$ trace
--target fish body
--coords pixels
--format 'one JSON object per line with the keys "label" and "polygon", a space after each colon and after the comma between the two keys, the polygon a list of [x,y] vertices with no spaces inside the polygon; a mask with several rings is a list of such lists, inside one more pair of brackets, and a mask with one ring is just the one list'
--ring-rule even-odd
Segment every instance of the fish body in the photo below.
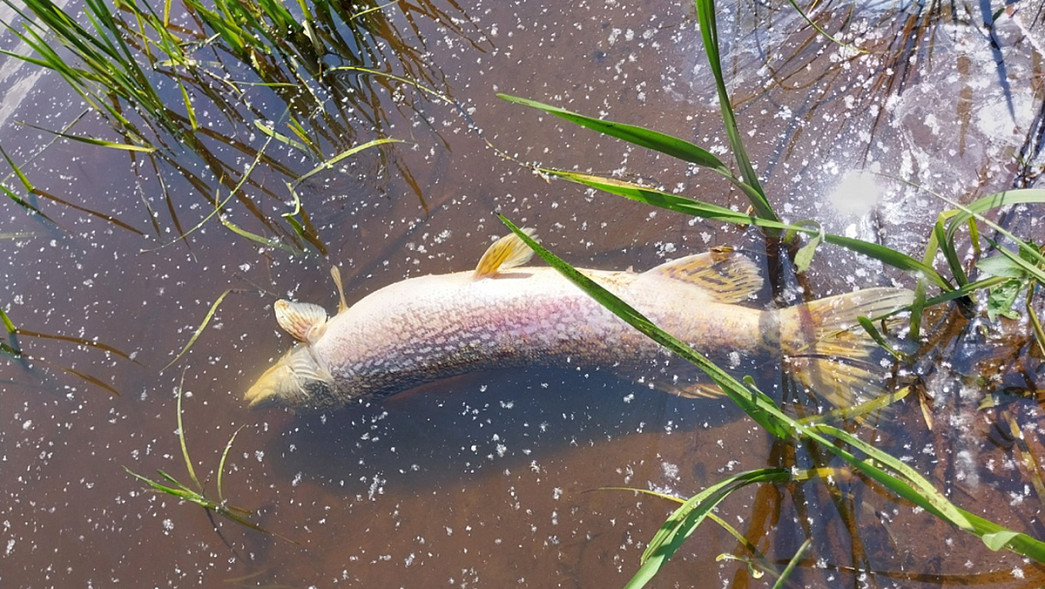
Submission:
{"label": "fish body", "polygon": [[[281,324],[301,341],[258,380],[245,397],[252,406],[276,404],[310,408],[337,407],[354,399],[387,396],[427,382],[486,368],[533,365],[568,365],[640,368],[668,352],[604,308],[552,268],[519,266],[519,260],[507,259],[486,268],[482,259],[478,271],[410,278],[379,289],[327,320],[315,305],[282,302]],[[856,323],[856,314],[871,315],[886,308],[893,309],[909,300],[909,292],[896,289],[872,289],[784,309],[759,309],[740,305],[763,286],[758,269],[750,259],[729,249],[681,258],[644,272],[580,270],[661,327],[713,359],[736,353],[745,356],[768,353],[813,357],[828,331]],[[858,360],[867,357],[874,344],[847,331],[830,339],[836,350]],[[525,247],[509,236],[506,248]],[[833,379],[835,366],[811,366],[829,370]],[[855,378],[871,378],[865,369]]]}

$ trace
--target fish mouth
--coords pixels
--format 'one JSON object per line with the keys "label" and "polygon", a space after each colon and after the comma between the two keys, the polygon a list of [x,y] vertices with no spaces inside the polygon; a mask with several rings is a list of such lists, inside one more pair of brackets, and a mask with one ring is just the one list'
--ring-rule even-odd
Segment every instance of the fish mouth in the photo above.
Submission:
{"label": "fish mouth", "polygon": [[293,374],[285,374],[289,371],[282,360],[267,370],[245,393],[244,398],[250,409],[258,409],[280,405],[282,396],[281,391],[285,388],[288,378],[292,378]]}
{"label": "fish mouth", "polygon": [[329,396],[334,384],[333,377],[320,363],[309,344],[298,344],[263,373],[243,396],[250,409],[280,406],[303,407],[317,404]]}
{"label": "fish mouth", "polygon": [[277,406],[279,404],[277,395],[272,390],[265,388],[261,388],[256,385],[249,388],[245,395],[244,399],[247,403],[249,409],[260,409]]}

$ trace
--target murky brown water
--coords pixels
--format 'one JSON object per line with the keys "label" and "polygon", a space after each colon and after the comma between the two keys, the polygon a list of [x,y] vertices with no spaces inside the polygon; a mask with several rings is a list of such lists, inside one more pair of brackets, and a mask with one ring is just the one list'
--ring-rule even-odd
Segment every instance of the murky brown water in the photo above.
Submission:
{"label": "murky brown water", "polygon": [[[363,102],[327,122],[326,156],[382,135],[408,142],[361,154],[298,189],[329,256],[296,257],[237,236],[212,219],[185,242],[156,249],[178,237],[171,210],[186,231],[206,216],[219,185],[188,152],[184,161],[212,190],[204,197],[180,175],[165,170],[170,209],[151,167],[120,152],[59,142],[26,163],[50,138],[17,122],[61,129],[82,109],[58,80],[45,76],[25,91],[26,68],[7,75],[0,143],[40,189],[118,218],[140,234],[45,199],[40,207],[61,226],[54,229],[2,198],[0,304],[19,328],[97,340],[132,355],[134,362],[62,341],[20,336],[24,351],[51,364],[0,363],[0,584],[6,587],[137,586],[623,586],[672,504],[602,487],[631,486],[689,496],[733,472],[793,463],[794,449],[777,443],[725,402],[678,399],[610,374],[517,370],[469,375],[411,395],[321,415],[247,411],[240,398],[251,381],[291,343],[276,328],[269,306],[279,295],[336,306],[327,267],[341,265],[350,301],[401,278],[471,268],[492,237],[505,233],[494,212],[538,229],[545,245],[581,267],[642,268],[719,243],[760,251],[758,234],[667,213],[544,179],[488,148],[456,109],[406,88],[399,97],[369,80],[374,110]],[[1043,45],[1041,7],[1023,0],[988,33],[980,6],[858,7],[849,26],[868,54],[855,54],[818,37],[788,5],[723,7],[720,34],[746,143],[776,206],[790,220],[818,218],[833,232],[876,240],[919,257],[930,225],[948,204],[920,191],[854,170],[892,174],[961,202],[1014,186],[1033,186],[1042,169]],[[445,3],[409,13],[385,9],[398,40],[380,46],[386,58],[456,99],[490,143],[523,161],[641,179],[719,204],[745,208],[745,200],[717,178],[495,99],[500,91],[671,132],[725,154],[726,141],[690,3]],[[935,401],[930,432],[913,397],[859,432],[928,475],[961,506],[1036,537],[1045,535],[1026,457],[1042,458],[1041,407],[1018,392],[1038,389],[1043,367],[1024,326],[952,320],[928,361],[916,367]],[[996,553],[861,479],[745,490],[725,500],[718,512],[781,570],[808,535],[814,542],[791,580],[792,586],[1025,586],[1045,583],[1043,570],[1010,553]],[[148,494],[122,467],[150,476],[160,468],[187,482],[176,433],[175,392],[183,375],[188,448],[213,495],[220,450],[240,426],[223,485],[232,504],[257,510],[260,524],[296,543],[248,530],[164,495]],[[752,555],[710,521],[699,529],[656,581],[656,586],[762,586],[741,560],[717,560],[720,554]],[[815,296],[912,279],[826,246],[801,284]],[[287,212],[283,175],[263,164],[246,190],[267,216]],[[262,140],[249,116],[242,124],[209,112],[207,125],[256,149]],[[1003,219],[1019,235],[1042,242],[1041,210],[1027,208]],[[180,363],[160,371],[188,341],[215,299],[232,288],[207,329]],[[272,158],[300,175],[316,164],[272,143]],[[254,159],[214,142],[213,149],[239,173]],[[250,106],[275,121],[286,104],[272,93]],[[245,207],[232,205],[229,218],[252,231],[265,231]],[[74,132],[118,139],[88,114]],[[122,393],[117,398],[56,366],[91,374]],[[817,16],[837,31],[850,6]],[[985,393],[999,393],[999,407],[978,409]],[[814,460],[799,448],[800,467]],[[1026,438],[1012,436],[1010,417]]]}

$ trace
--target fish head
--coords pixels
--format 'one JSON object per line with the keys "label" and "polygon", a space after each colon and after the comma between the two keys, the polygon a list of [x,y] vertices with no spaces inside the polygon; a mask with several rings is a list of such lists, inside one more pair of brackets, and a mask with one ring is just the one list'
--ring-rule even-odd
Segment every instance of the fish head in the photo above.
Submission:
{"label": "fish head", "polygon": [[312,347],[306,343],[299,343],[262,374],[246,393],[245,398],[251,408],[278,406],[285,406],[295,408],[314,408],[336,403],[333,402],[334,379],[316,356]]}

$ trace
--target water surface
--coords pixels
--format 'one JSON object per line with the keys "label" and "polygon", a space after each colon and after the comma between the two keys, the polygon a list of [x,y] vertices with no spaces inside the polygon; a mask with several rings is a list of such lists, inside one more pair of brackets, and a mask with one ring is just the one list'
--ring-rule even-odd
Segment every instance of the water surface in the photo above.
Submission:
{"label": "water surface", "polygon": [[[380,136],[403,140],[353,157],[296,188],[326,254],[295,255],[242,238],[211,217],[185,239],[177,238],[205,218],[263,147],[268,156],[226,211],[227,219],[254,233],[285,237],[260,221],[291,211],[283,180],[312,170],[317,161],[258,132],[254,119],[281,122],[307,98],[301,89],[252,93],[234,117],[215,109],[201,113],[208,148],[231,174],[221,178],[188,148],[174,166],[155,169],[141,156],[59,140],[19,122],[60,130],[85,108],[59,80],[5,58],[0,67],[7,80],[0,143],[40,190],[115,218],[132,229],[45,198],[36,199],[51,225],[3,198],[1,306],[21,329],[103,342],[132,359],[66,341],[20,335],[18,341],[35,362],[4,361],[0,375],[0,581],[19,587],[244,585],[283,586],[623,586],[672,503],[604,487],[627,486],[689,496],[735,472],[795,463],[796,448],[776,442],[725,401],[683,399],[648,388],[639,375],[519,369],[469,375],[406,396],[319,415],[247,410],[240,398],[253,379],[292,342],[278,331],[269,308],[279,296],[336,306],[329,265],[341,266],[350,302],[402,278],[470,269],[492,239],[506,232],[494,212],[538,230],[545,244],[577,266],[640,269],[721,243],[740,247],[768,266],[759,233],[659,211],[535,175],[528,163],[617,175],[742,210],[748,203],[722,179],[495,98],[499,91],[676,134],[726,156],[727,144],[691,4],[480,2],[386,9],[352,40],[359,64],[411,76],[453,100],[458,107],[402,84],[354,74],[318,87],[325,114],[309,119],[326,157]],[[944,197],[961,202],[1013,187],[1040,186],[1045,68],[1040,7],[1023,2],[1005,7],[830,5],[812,13],[820,25],[869,53],[831,43],[788,6],[741,3],[721,7],[720,39],[743,137],[774,205],[789,221],[818,218],[828,231],[876,241],[919,257]],[[913,396],[858,431],[927,475],[964,508],[1040,538],[1042,498],[1032,486],[1042,448],[1041,409],[1034,397],[1043,367],[1025,323],[964,320],[951,311],[913,371],[925,382],[933,430]],[[749,489],[728,498],[717,512],[781,570],[808,536],[814,541],[791,579],[792,586],[1040,585],[1043,570],[1010,553],[997,553],[861,479],[841,477],[833,487],[818,483]],[[175,399],[182,386],[187,443],[198,473],[214,495],[219,454],[240,426],[222,483],[230,503],[257,511],[256,522],[294,542],[249,530],[167,496],[147,492],[122,467],[150,476],[160,468],[187,482],[177,435]],[[913,278],[837,248],[824,248],[801,278],[784,269],[756,304],[788,303],[876,285],[913,285]],[[693,535],[657,581],[658,586],[760,586],[773,580],[753,576],[743,560],[753,555],[710,521]],[[1019,235],[1041,243],[1040,209],[1019,209],[999,219]],[[88,112],[72,132],[119,141],[106,123]],[[208,326],[182,360],[161,370],[187,344],[215,301],[230,289]],[[61,367],[95,377],[120,393],[118,397]],[[178,88],[157,75],[164,96],[176,104]],[[799,448],[799,467],[825,459]],[[979,407],[986,394],[996,395],[996,407]],[[330,68],[350,61],[327,55]]]}

